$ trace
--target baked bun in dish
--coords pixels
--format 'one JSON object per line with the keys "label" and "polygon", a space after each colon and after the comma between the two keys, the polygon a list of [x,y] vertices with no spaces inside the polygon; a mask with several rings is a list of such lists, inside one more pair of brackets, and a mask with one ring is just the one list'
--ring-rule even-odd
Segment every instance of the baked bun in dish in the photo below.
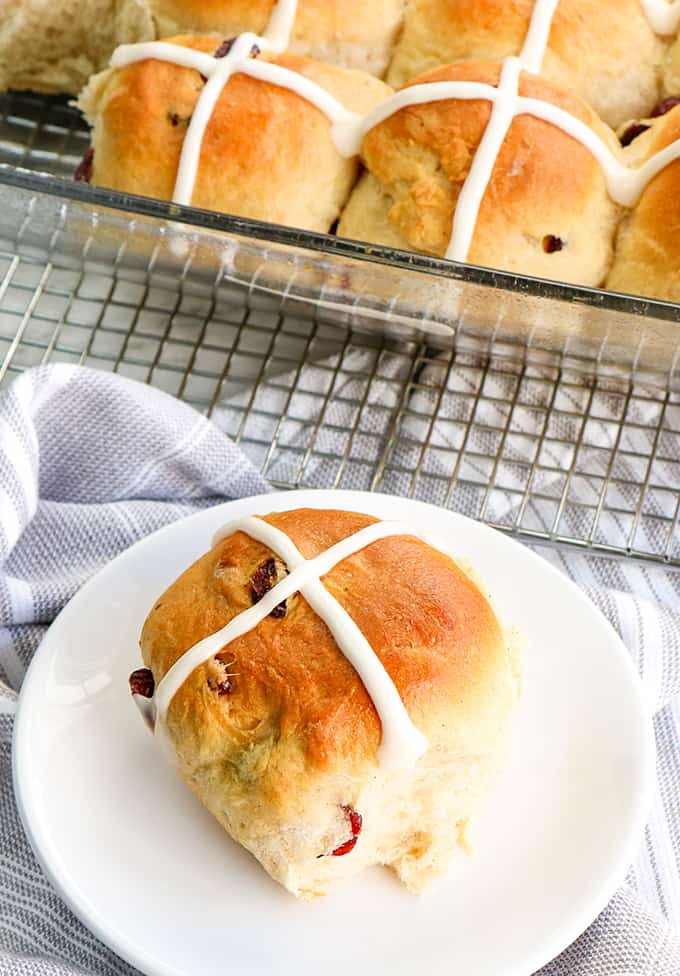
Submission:
{"label": "baked bun in dish", "polygon": [[[352,0],[100,0],[88,5],[59,0],[47,6],[40,0],[0,1],[0,84],[70,90],[111,56],[109,69],[91,77],[78,102],[93,127],[93,146],[74,175],[109,188],[310,231],[333,232],[356,240],[578,285],[601,286],[608,278],[617,223],[623,220],[620,241],[647,206],[640,202],[664,168],[680,159],[680,137],[636,164],[636,153],[623,152],[610,125],[620,131],[626,148],[632,139],[629,120],[642,127],[661,97],[680,95],[680,0],[407,0],[385,0],[365,5]],[[664,286],[654,276],[643,290],[665,298],[674,291],[673,274]],[[388,80],[407,84],[396,93],[377,78],[393,53]],[[367,169],[357,183],[360,154]],[[168,41],[154,40],[161,32],[174,34]]]}
{"label": "baked bun in dish", "polygon": [[[293,53],[382,76],[386,70],[403,18],[404,0],[372,0],[368,3],[361,0],[298,0],[293,29],[290,36],[289,48]],[[276,6],[275,0],[127,0],[128,6],[135,6],[145,11],[148,21],[147,35],[158,38],[183,33],[216,33],[229,37],[248,31],[260,34],[264,33]]]}
{"label": "baked bun in dish", "polygon": [[211,549],[173,583],[153,607],[143,627],[141,646],[145,667],[131,675],[131,689],[188,785],[234,839],[250,851],[273,877],[295,895],[307,898],[326,892],[332,882],[375,864],[388,865],[414,893],[443,871],[464,840],[465,827],[485,797],[506,754],[518,682],[518,658],[480,586],[454,560],[417,536],[410,527],[351,512],[302,509],[243,519],[221,531]]}
{"label": "baked bun in dish", "polygon": [[[51,92],[77,93],[91,74],[104,68],[116,43],[112,0],[60,0],[47,3],[42,0],[0,0],[0,90],[11,88]],[[132,37],[120,39],[137,40]]]}
{"label": "baked bun in dish", "polygon": [[[122,64],[93,78],[78,102],[93,128],[91,182],[105,187],[315,231],[329,231],[356,180],[357,156],[342,156],[334,145],[329,118],[310,100],[289,89],[236,69],[203,115],[203,128],[194,136],[199,99],[207,93],[208,81],[200,60],[192,67],[151,57]],[[227,58],[231,45],[246,43],[244,69],[266,73],[276,68],[292,85],[311,84],[313,95],[333,101],[344,112],[364,113],[391,92],[386,85],[371,75],[317,62],[292,53],[261,52],[249,34],[225,43],[220,37],[179,36],[162,45],[162,49],[177,52],[178,59],[207,54],[205,72]],[[135,53],[147,45],[130,46]],[[185,190],[174,192],[182,182]]]}
{"label": "baked bun in dish", "polygon": [[77,0],[0,0],[0,90],[11,88],[58,93],[78,93],[93,74],[105,68],[116,45],[149,41],[178,34],[219,34],[222,39],[248,31],[263,33],[276,12],[280,23],[291,24],[285,46],[294,53],[382,76],[386,69],[402,23],[404,0],[371,0],[370,4],[353,0],[296,0],[255,0],[88,0],[87,4]]}
{"label": "baked bun in dish", "polygon": [[[634,209],[625,216],[618,230],[614,262],[607,279],[607,287],[611,289],[680,303],[680,159],[674,159],[648,183]],[[680,138],[680,103],[672,99],[658,106],[657,112],[661,113],[666,106],[672,105],[669,111],[636,124],[636,128],[640,133],[630,144],[627,151],[632,165],[642,166]]]}
{"label": "baked bun in dish", "polygon": [[664,96],[680,96],[680,30],[670,45],[667,52],[664,60],[662,76],[662,92]]}
{"label": "baked bun in dish", "polygon": [[[515,114],[496,152],[488,154],[489,179],[478,207],[463,199],[463,187],[471,190],[473,166],[486,166],[482,146],[491,113],[491,102],[484,98],[453,97],[407,105],[367,131],[361,149],[366,171],[343,213],[337,232],[350,238],[470,261],[475,264],[586,285],[602,285],[611,261],[614,232],[620,210],[609,195],[602,166],[584,144],[549,121],[526,114]],[[518,83],[518,96],[553,105],[581,123],[616,156],[621,155],[618,141],[587,104],[540,78],[521,71]],[[403,92],[444,83],[498,85],[503,68],[499,64],[467,62],[436,68],[414,80]],[[465,240],[457,253],[449,251],[457,238]]]}
{"label": "baked bun in dish", "polygon": [[531,69],[560,87],[574,92],[590,104],[603,120],[615,127],[627,119],[646,115],[658,99],[660,68],[665,49],[638,0],[516,0],[511,3],[504,0],[410,0],[405,17],[405,25],[388,74],[388,82],[397,88],[435,65],[464,60],[487,61],[520,54],[532,23],[535,32],[547,27],[548,43]]}

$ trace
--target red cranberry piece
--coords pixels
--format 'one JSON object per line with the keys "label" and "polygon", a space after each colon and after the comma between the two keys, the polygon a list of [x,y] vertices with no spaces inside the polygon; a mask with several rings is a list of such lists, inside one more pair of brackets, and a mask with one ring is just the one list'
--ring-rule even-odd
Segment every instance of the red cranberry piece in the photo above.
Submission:
{"label": "red cranberry piece", "polygon": [[213,678],[208,679],[208,686],[212,692],[216,692],[220,696],[225,696],[230,694],[232,690],[231,676],[227,676],[224,680],[219,681]]}
{"label": "red cranberry piece", "polygon": [[680,104],[680,96],[669,96],[656,105],[650,114],[650,117],[655,118],[663,116]]}
{"label": "red cranberry piece", "polygon": [[141,668],[132,672],[129,677],[129,685],[131,693],[149,699],[153,697],[155,686],[154,676],[149,668]]}
{"label": "red cranberry piece", "polygon": [[349,819],[352,835],[355,839],[361,833],[363,821],[362,815],[348,805],[344,805],[343,810]]}
{"label": "red cranberry piece", "polygon": [[91,146],[87,151],[78,165],[74,173],[74,180],[90,183],[93,175],[93,168],[94,150]]}
{"label": "red cranberry piece", "polygon": [[232,666],[236,663],[233,658],[229,660],[219,654],[214,657],[214,662],[223,669],[221,675],[211,675],[207,680],[208,688],[219,696],[225,696],[230,694],[233,690],[233,684],[232,679],[238,675],[230,670]]}
{"label": "red cranberry piece", "polygon": [[[226,39],[219,45],[213,56],[217,59],[221,59],[225,57],[230,53],[237,38],[233,36],[232,38]],[[260,48],[257,44],[253,44],[250,49],[249,56],[254,58],[258,57],[261,52]],[[209,79],[201,73],[201,77],[204,83]]]}
{"label": "red cranberry piece", "polygon": [[[276,585],[278,578],[278,574],[275,559],[269,558],[256,569],[250,580],[251,596],[253,604],[257,603]],[[285,616],[286,612],[286,601],[284,600],[271,611],[270,616],[279,619]]]}
{"label": "red cranberry piece", "polygon": [[[215,52],[214,57],[218,59],[226,57],[231,51],[236,40],[236,36],[231,38],[224,40],[220,45]],[[256,57],[261,53],[261,49],[257,44],[253,44],[249,53],[250,57]]]}
{"label": "red cranberry piece", "polygon": [[641,123],[633,123],[624,131],[620,138],[620,142],[623,147],[630,145],[637,137],[650,128],[648,125]]}
{"label": "red cranberry piece", "polygon": [[232,37],[233,38],[226,39],[222,42],[214,53],[214,57],[218,59],[226,57],[230,52],[235,42],[236,38]]}
{"label": "red cranberry piece", "polygon": [[544,236],[542,243],[543,249],[545,253],[554,253],[562,250],[566,243],[559,237],[551,234]]}
{"label": "red cranberry piece", "polygon": [[348,805],[343,805],[342,809],[349,821],[351,833],[351,838],[337,847],[331,852],[331,856],[342,856],[351,852],[354,848],[357,842],[359,834],[361,833],[363,821],[362,815]]}
{"label": "red cranberry piece", "polygon": [[357,842],[357,837],[355,836],[340,845],[332,851],[331,856],[337,857],[338,856],[343,856],[351,852],[354,848]]}

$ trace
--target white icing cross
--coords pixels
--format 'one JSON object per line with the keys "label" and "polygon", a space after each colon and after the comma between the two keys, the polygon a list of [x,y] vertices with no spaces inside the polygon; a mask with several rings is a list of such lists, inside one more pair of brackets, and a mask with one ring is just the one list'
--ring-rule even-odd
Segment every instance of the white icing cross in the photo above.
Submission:
{"label": "white icing cross", "polygon": [[560,0],[536,0],[533,10],[527,34],[520,56],[520,60],[525,70],[535,74],[540,73],[549,41],[553,18]]}
{"label": "white icing cross", "polygon": [[[513,118],[524,113],[548,122],[580,142],[594,157],[603,169],[609,194],[617,204],[633,207],[650,181],[671,162],[680,158],[680,138],[635,169],[628,169],[590,127],[566,111],[546,101],[520,96],[518,89],[521,70],[536,74],[540,73],[559,0],[536,0],[521,55],[504,59],[498,86],[474,82],[438,82],[413,85],[390,96],[362,117],[350,111],[324,89],[296,72],[249,56],[254,44],[264,51],[282,52],[288,45],[296,17],[297,0],[278,0],[263,37],[248,32],[237,37],[226,57],[219,58],[162,41],[120,46],[110,60],[113,68],[152,58],[198,70],[208,79],[197,102],[183,144],[172,202],[190,205],[196,180],[202,141],[219,96],[231,76],[236,72],[293,91],[317,107],[331,121],[331,135],[339,155],[347,157],[359,154],[364,137],[375,126],[407,106],[446,100],[488,100],[493,105],[490,117],[457,200],[446,258],[460,262],[467,261],[478,220],[480,208]],[[661,34],[672,33],[680,23],[680,0],[640,0],[652,29]]]}
{"label": "white icing cross", "polygon": [[[469,82],[443,82],[417,85],[404,89],[371,110],[360,123],[358,143],[377,124],[408,105],[451,99],[469,100],[482,98],[492,102],[492,112],[459,195],[454,214],[452,232],[446,252],[447,259],[460,262],[467,260],[479,216],[479,211],[511,123],[517,115],[527,114],[551,123],[584,145],[602,167],[610,196],[616,202],[629,207],[634,206],[647,185],[662,169],[680,157],[680,139],[673,142],[637,169],[631,170],[620,161],[602,139],[587,125],[561,108],[542,100],[523,97],[518,94],[520,71],[539,74],[547,50],[552,23],[560,0],[536,0],[525,41],[519,57],[508,57],[503,62],[498,86]],[[680,0],[676,0],[670,5],[663,0],[643,0],[643,6],[653,28],[659,31],[664,10],[671,10],[675,20],[671,30],[680,22]],[[663,23],[667,25],[671,23],[668,17]]]}
{"label": "white icing cross", "polygon": [[652,28],[657,34],[666,35],[674,33],[680,23],[680,0],[672,0],[668,2],[664,0],[641,0],[641,5]]}
{"label": "white icing cross", "polygon": [[[362,632],[348,613],[323,584],[321,578],[341,561],[379,540],[391,536],[416,534],[409,527],[397,522],[380,521],[372,524],[337,543],[313,559],[306,560],[289,537],[279,529],[256,517],[247,517],[225,527],[213,540],[213,546],[226,537],[240,531],[265,545],[286,564],[289,574],[266,593],[259,602],[234,617],[224,628],[198,642],[177,660],[156,687],[152,702],[156,731],[164,735],[167,710],[174,696],[194,670],[222,651],[228,644],[252,630],[282,602],[298,591],[330,630],[338,646],[360,677],[379,714],[382,726],[379,760],[382,768],[411,767],[428,748],[427,739],[413,724],[392,680]],[[147,721],[149,708],[147,701],[145,707]]]}
{"label": "white icing cross", "polygon": [[[250,32],[241,34],[235,39],[229,52],[223,57],[217,57],[164,42],[152,42],[118,46],[109,62],[114,69],[147,59],[155,59],[197,70],[207,79],[195,106],[183,144],[172,200],[177,204],[190,205],[196,181],[202,143],[206,129],[222,91],[233,74],[240,73],[297,93],[322,111],[334,126],[346,126],[360,118],[354,113],[349,111],[325,89],[295,71],[267,62],[260,62],[250,56],[254,46],[262,51],[281,52],[288,46],[297,11],[297,0],[278,0],[264,35],[260,36]],[[344,144],[341,140],[336,146],[344,156]]]}
{"label": "white icing cross", "polygon": [[493,101],[491,114],[456,203],[452,234],[447,251],[447,256],[455,260],[457,255],[468,255],[477,222],[481,204],[499,154],[516,112],[521,64],[518,58],[508,58],[503,64],[498,87]]}

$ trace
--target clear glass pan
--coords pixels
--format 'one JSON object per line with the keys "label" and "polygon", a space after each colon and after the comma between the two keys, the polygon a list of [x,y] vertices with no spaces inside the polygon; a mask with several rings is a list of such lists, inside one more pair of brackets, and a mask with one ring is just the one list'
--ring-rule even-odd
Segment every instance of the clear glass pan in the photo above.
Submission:
{"label": "clear glass pan", "polygon": [[121,278],[182,278],[184,287],[202,289],[207,281],[225,280],[284,309],[291,307],[359,328],[427,339],[434,346],[457,344],[457,348],[525,361],[564,365],[591,375],[623,375],[676,388],[680,305],[526,277],[259,222],[100,189],[65,178],[88,141],[75,111],[61,100],[26,94],[0,96],[0,161],[0,197],[0,246],[19,254],[46,257],[57,266],[113,267]]}

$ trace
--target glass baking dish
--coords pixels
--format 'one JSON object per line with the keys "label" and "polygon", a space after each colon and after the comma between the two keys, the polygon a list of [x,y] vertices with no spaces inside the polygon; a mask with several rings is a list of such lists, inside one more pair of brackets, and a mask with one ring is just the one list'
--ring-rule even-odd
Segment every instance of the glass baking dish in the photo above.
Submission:
{"label": "glass baking dish", "polygon": [[207,282],[225,281],[284,311],[290,308],[360,329],[378,330],[407,338],[424,338],[435,347],[445,346],[524,361],[556,363],[589,375],[621,375],[678,388],[680,305],[516,275],[240,218],[101,189],[68,178],[87,145],[87,134],[76,112],[65,100],[12,92],[0,98],[0,247],[18,254],[45,257],[56,266],[114,267],[118,276],[133,280],[182,279],[184,289],[205,288]]}

